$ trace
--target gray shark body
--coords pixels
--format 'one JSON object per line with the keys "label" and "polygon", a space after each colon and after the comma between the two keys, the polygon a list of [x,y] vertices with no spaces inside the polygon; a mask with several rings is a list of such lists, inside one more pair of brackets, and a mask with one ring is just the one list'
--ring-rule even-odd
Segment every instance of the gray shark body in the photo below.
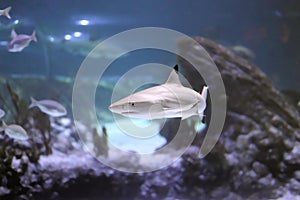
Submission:
{"label": "gray shark body", "polygon": [[206,86],[203,87],[201,94],[197,92],[192,89],[183,86],[180,81],[176,70],[172,70],[167,81],[161,85],[149,88],[133,94],[118,101],[110,105],[109,108],[112,112],[120,114],[127,117],[134,118],[140,118],[150,120],[154,119],[171,118],[179,118],[185,119],[194,115],[198,115],[202,121],[203,113],[206,107],[206,100],[208,87]]}

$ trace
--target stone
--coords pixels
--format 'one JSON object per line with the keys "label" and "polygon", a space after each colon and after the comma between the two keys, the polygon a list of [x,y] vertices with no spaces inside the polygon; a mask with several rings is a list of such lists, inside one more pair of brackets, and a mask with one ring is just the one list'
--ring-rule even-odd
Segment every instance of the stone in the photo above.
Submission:
{"label": "stone", "polygon": [[[83,150],[83,146],[72,144],[80,142],[73,138],[70,145],[65,145],[69,136],[75,133],[67,118],[62,122],[54,122],[53,141],[60,144],[52,145],[53,154],[41,156],[37,165],[29,164],[27,172],[21,179],[22,184],[30,185],[27,191],[20,195],[24,199],[80,199],[93,199],[100,197],[104,199],[200,199],[271,199],[284,198],[284,194],[295,196],[300,194],[299,173],[300,146],[300,117],[294,106],[288,103],[282,94],[258,67],[223,46],[205,38],[195,37],[196,44],[183,40],[179,40],[178,47],[180,52],[195,59],[196,67],[206,67],[205,62],[201,57],[201,45],[207,50],[221,73],[228,97],[219,97],[228,99],[227,116],[222,134],[218,142],[211,152],[203,160],[196,157],[199,146],[203,141],[205,130],[198,134],[193,144],[198,147],[192,147],[173,164],[162,169],[148,173],[133,174],[116,171],[104,165]],[[179,57],[180,70],[196,91],[203,87],[204,82],[200,75],[197,75],[195,68]],[[168,121],[162,132],[168,141],[172,140],[178,119]],[[8,179],[2,178],[3,185],[0,189],[0,193],[6,194],[12,192],[4,186],[9,183]],[[82,124],[79,128],[81,133],[90,134],[89,129]],[[139,167],[141,161],[139,157],[128,158]],[[117,156],[115,161],[127,168],[126,163],[122,163]],[[210,113],[209,108],[206,116],[210,124]],[[161,155],[158,161],[163,161],[166,157]],[[209,79],[213,80],[216,76],[212,75]],[[2,157],[5,153],[0,150]],[[211,103],[208,101],[208,109]]]}

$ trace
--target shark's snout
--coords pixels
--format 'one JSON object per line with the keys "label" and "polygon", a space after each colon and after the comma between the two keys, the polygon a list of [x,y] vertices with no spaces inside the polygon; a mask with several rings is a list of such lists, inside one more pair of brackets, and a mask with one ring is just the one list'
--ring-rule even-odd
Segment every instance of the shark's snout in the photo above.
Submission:
{"label": "shark's snout", "polygon": [[126,104],[122,103],[116,102],[114,103],[109,106],[109,110],[114,113],[125,115],[130,115],[128,114],[136,113],[135,109],[133,109],[129,107],[128,108],[129,103],[124,103]]}
{"label": "shark's snout", "polygon": [[118,109],[116,108],[118,107],[113,104],[112,103],[109,107],[109,109],[110,111],[115,113],[115,111],[116,113]]}
{"label": "shark's snout", "polygon": [[116,102],[114,103],[109,106],[109,110],[114,113],[123,114],[121,113],[127,112],[129,111],[127,107],[127,109],[124,108],[124,105],[120,104],[119,104]]}

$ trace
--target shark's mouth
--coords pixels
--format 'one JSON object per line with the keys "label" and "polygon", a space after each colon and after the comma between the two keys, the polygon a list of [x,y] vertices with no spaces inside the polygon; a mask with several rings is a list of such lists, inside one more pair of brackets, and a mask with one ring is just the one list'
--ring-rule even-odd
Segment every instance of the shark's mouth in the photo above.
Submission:
{"label": "shark's mouth", "polygon": [[133,114],[138,112],[132,111],[127,111],[125,112],[121,112],[121,114]]}

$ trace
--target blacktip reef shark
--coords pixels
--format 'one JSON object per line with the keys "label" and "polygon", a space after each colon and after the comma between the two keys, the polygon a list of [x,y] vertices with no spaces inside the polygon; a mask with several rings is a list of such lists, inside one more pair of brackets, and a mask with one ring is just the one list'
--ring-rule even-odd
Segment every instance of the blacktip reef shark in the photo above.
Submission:
{"label": "blacktip reef shark", "polygon": [[178,72],[178,65],[176,65],[170,74],[166,82],[158,86],[156,86],[140,91],[111,104],[108,108],[113,112],[127,117],[134,118],[140,118],[150,120],[154,119],[171,118],[179,118],[179,117],[183,120],[187,118],[195,115],[199,115],[201,122],[203,117],[203,113],[206,107],[206,102],[208,87],[206,86],[203,87],[201,94],[189,88],[182,85],[179,79]]}

